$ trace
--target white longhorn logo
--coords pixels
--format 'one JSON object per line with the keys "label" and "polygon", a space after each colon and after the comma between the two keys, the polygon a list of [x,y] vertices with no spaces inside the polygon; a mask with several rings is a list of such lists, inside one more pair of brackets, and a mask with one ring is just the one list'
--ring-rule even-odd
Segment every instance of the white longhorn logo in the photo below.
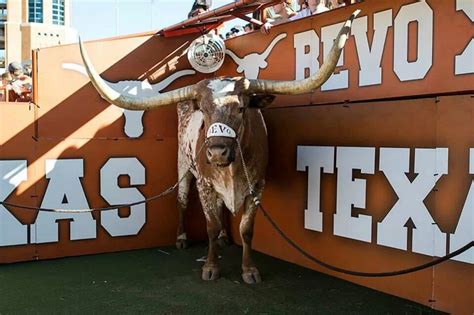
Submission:
{"label": "white longhorn logo", "polygon": [[[143,81],[131,80],[120,81],[116,83],[105,81],[109,86],[118,92],[140,97],[144,97],[155,96],[174,81],[182,76],[195,74],[195,70],[183,70],[174,73],[160,82],[153,84],[149,83],[148,78]],[[143,125],[142,118],[145,111],[133,111],[120,108],[124,115],[125,119],[124,131],[127,136],[131,138],[139,138],[143,133]],[[84,66],[70,63],[63,63],[62,68],[75,71],[82,74],[88,78],[88,76]]]}
{"label": "white longhorn logo", "polygon": [[262,54],[254,53],[249,54],[243,58],[238,57],[238,56],[227,48],[226,53],[238,64],[237,72],[240,73],[244,72],[245,77],[248,79],[257,79],[259,74],[260,69],[266,68],[268,64],[266,60],[270,53],[278,42],[283,39],[286,38],[287,34],[283,33],[276,36],[270,44]]}

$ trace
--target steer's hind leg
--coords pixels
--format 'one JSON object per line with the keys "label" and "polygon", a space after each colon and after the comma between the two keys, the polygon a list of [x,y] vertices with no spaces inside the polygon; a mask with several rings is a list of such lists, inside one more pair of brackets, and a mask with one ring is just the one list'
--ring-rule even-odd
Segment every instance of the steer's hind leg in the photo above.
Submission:
{"label": "steer's hind leg", "polygon": [[217,245],[221,248],[223,248],[230,244],[230,243],[226,228],[226,221],[225,223],[226,217],[224,211],[224,203],[222,199],[218,199],[218,205],[217,203],[218,209],[218,213],[219,219],[221,223],[221,229],[219,233],[217,241]]}
{"label": "steer's hind leg", "polygon": [[219,269],[217,263],[217,254],[216,249],[217,246],[216,242],[221,228],[221,223],[219,215],[217,194],[216,193],[210,184],[208,184],[203,181],[198,181],[197,185],[202,206],[206,219],[208,237],[209,239],[208,253],[206,261],[202,269],[202,280],[215,280],[219,278]]}
{"label": "steer's hind leg", "polygon": [[184,227],[184,217],[188,202],[188,196],[191,182],[193,178],[192,173],[188,171],[184,174],[180,174],[182,175],[178,178],[182,178],[181,182],[179,183],[178,190],[177,206],[179,213],[179,217],[177,233],[176,246],[178,249],[182,249],[187,248],[188,244],[187,237]]}
{"label": "steer's hind leg", "polygon": [[[261,282],[260,274],[253,261],[251,257],[252,250],[251,248],[251,244],[253,236],[254,221],[256,212],[256,206],[251,195],[248,195],[245,200],[245,207],[244,212],[242,216],[239,228],[243,246],[242,265],[242,277],[244,281],[249,284],[257,283]],[[260,199],[263,189],[263,183],[258,193],[258,198]]]}

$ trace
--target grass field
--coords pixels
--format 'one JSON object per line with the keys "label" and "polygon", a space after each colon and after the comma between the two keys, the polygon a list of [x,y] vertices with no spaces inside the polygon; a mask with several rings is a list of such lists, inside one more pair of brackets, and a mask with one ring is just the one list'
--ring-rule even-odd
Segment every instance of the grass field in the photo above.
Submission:
{"label": "grass field", "polygon": [[257,253],[254,259],[262,273],[263,283],[250,286],[243,283],[240,276],[240,266],[241,248],[233,244],[220,252],[221,279],[213,282],[205,282],[200,279],[202,262],[195,261],[206,254],[205,244],[197,244],[186,250],[180,250],[170,247],[77,257],[46,261],[22,263],[0,266],[0,314],[109,314],[113,313],[126,314],[321,314],[422,314],[434,312],[429,308],[409,301],[385,294]]}

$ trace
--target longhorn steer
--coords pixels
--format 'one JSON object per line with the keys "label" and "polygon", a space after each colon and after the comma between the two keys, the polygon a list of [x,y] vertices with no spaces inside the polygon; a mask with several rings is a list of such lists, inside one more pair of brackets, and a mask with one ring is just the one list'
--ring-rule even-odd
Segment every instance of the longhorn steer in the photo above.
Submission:
{"label": "longhorn steer", "polygon": [[[147,110],[157,108],[163,105],[178,103],[178,151],[178,178],[183,178],[179,185],[178,198],[178,207],[180,214],[177,243],[178,247],[184,247],[187,239],[183,229],[183,214],[187,205],[190,182],[195,177],[200,198],[207,223],[209,246],[207,259],[202,269],[202,280],[213,280],[219,277],[216,253],[216,241],[220,232],[223,228],[221,220],[223,204],[235,215],[244,204],[244,211],[240,225],[240,233],[243,245],[242,276],[245,283],[256,283],[261,281],[260,275],[251,258],[251,245],[256,209],[243,168],[243,161],[247,165],[249,181],[258,197],[262,194],[268,155],[266,127],[260,109],[270,104],[274,98],[273,94],[296,94],[309,93],[323,84],[331,75],[334,70],[349,34],[352,21],[359,11],[355,11],[339,33],[330,52],[318,73],[306,79],[298,81],[276,81],[247,79],[242,77],[205,79],[191,86],[187,86],[152,97],[136,97],[119,93],[111,88],[100,76],[93,67],[80,41],[81,55],[92,83],[103,98],[110,103],[126,109],[135,110]],[[188,169],[194,159],[196,164]]]}

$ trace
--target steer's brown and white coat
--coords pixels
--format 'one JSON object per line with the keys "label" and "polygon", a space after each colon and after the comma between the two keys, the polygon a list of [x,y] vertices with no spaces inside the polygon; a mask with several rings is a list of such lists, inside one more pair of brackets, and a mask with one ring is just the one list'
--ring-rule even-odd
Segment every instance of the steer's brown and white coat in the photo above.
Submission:
{"label": "steer's brown and white coat", "polygon": [[178,248],[185,248],[187,243],[183,219],[188,200],[188,194],[191,182],[195,177],[201,203],[206,218],[209,241],[209,249],[206,262],[203,267],[202,277],[205,281],[219,278],[216,253],[216,243],[219,237],[226,237],[222,219],[223,205],[235,215],[243,205],[244,210],[240,225],[240,233],[243,245],[242,276],[245,283],[255,283],[261,281],[259,273],[251,258],[251,245],[256,208],[243,167],[243,157],[248,170],[250,184],[258,198],[262,194],[265,182],[265,171],[268,159],[267,132],[260,109],[270,104],[274,98],[273,94],[296,94],[309,93],[323,84],[333,72],[349,33],[352,21],[358,13],[357,10],[341,29],[332,49],[318,73],[306,79],[298,81],[284,81],[252,80],[241,77],[205,79],[195,84],[152,97],[133,97],[117,93],[106,84],[92,65],[80,41],[81,55],[91,81],[103,98],[109,102],[125,109],[140,110],[153,109],[163,105],[178,103],[178,176],[181,180],[179,184],[178,198],[179,220],[177,243]]}

